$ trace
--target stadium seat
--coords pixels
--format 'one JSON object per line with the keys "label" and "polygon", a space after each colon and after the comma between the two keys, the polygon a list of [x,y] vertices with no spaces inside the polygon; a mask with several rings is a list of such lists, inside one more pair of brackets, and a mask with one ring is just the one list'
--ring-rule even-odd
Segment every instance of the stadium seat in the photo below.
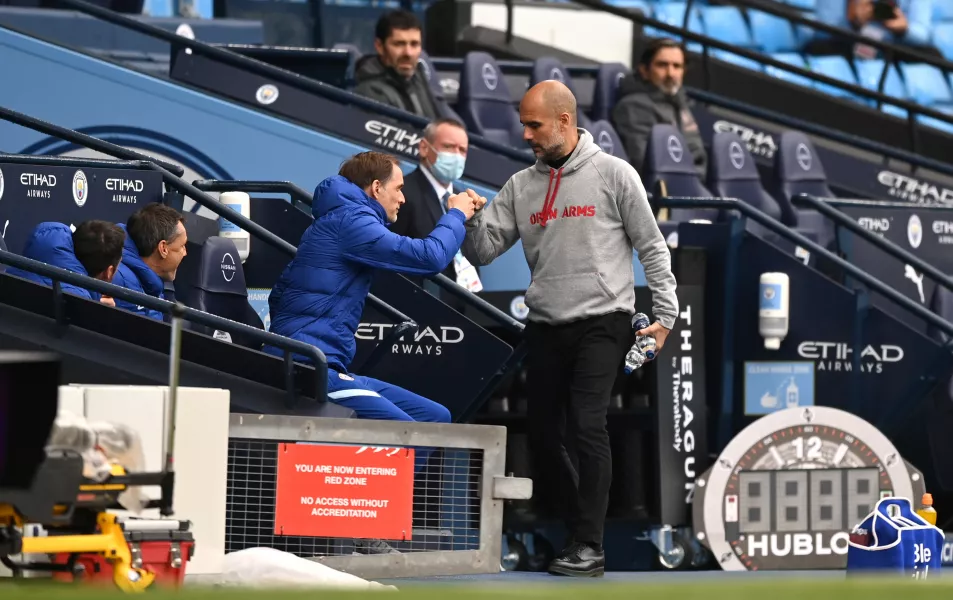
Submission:
{"label": "stadium seat", "polygon": [[[808,78],[770,65],[765,65],[764,72],[768,75],[775,78],[795,84],[804,86],[809,88],[814,86],[814,81]],[[810,69],[803,56],[797,53],[779,53],[770,55],[770,57],[781,62],[805,69]]]}
{"label": "stadium seat", "polygon": [[621,140],[611,124],[605,120],[591,122],[587,129],[591,134],[596,144],[605,152],[612,155],[627,161],[629,160]]}
{"label": "stadium seat", "polygon": [[439,80],[436,76],[437,71],[426,52],[421,52],[420,58],[419,62],[423,70],[437,106],[436,107],[441,117],[454,119],[458,121],[463,121],[460,117],[450,106],[446,100]]}
{"label": "stadium seat", "polygon": [[953,60],[953,21],[950,22],[938,23],[933,27],[933,44],[947,60]]}
{"label": "stadium seat", "polygon": [[[919,115],[916,120],[921,124],[944,132],[953,134],[953,123],[940,120],[933,117],[923,115]],[[949,115],[953,118],[953,108],[949,107],[932,107],[939,111]]]}
{"label": "stadium seat", "polygon": [[725,43],[742,48],[755,49],[756,46],[747,22],[739,9],[733,6],[710,6],[699,9],[704,34]]}
{"label": "stadium seat", "polygon": [[777,220],[782,220],[783,216],[780,204],[763,188],[756,164],[741,138],[732,132],[716,132],[713,137],[709,163],[709,188],[719,196],[736,198],[747,203]]}
{"label": "stadium seat", "polygon": [[780,137],[777,151],[775,155],[775,167],[774,171],[775,197],[779,202],[784,215],[783,222],[789,225],[798,227],[803,233],[812,232],[814,241],[825,247],[831,247],[835,240],[834,225],[817,211],[795,208],[790,200],[798,194],[808,194],[821,198],[830,198],[835,197],[829,188],[824,168],[810,139],[799,131],[785,131]]}
{"label": "stadium seat", "polygon": [[923,64],[900,63],[900,69],[909,95],[909,99],[922,105],[941,110],[953,107],[953,93],[950,88],[950,84],[940,69],[931,65]]}
{"label": "stadium seat", "polygon": [[608,4],[622,8],[641,10],[645,16],[650,17],[652,16],[652,4],[647,0],[608,0]]}
{"label": "stadium seat", "polygon": [[618,98],[619,87],[625,76],[631,72],[623,63],[604,63],[599,66],[594,85],[591,115],[592,120],[610,120],[611,112]]}
{"label": "stadium seat", "polygon": [[752,37],[755,46],[763,52],[771,54],[776,53],[796,52],[800,46],[791,23],[783,18],[756,10],[749,10],[748,15],[750,22]]}
{"label": "stadium seat", "polygon": [[816,7],[817,0],[781,0],[783,3],[798,9],[806,11],[814,11]]}
{"label": "stadium seat", "polygon": [[727,51],[719,49],[710,49],[710,56],[716,59],[755,71],[759,72],[763,71],[764,65],[759,61]]}
{"label": "stadium seat", "polygon": [[[681,28],[683,23],[686,11],[687,3],[683,2],[666,2],[655,5],[654,18],[657,20],[672,26]],[[688,30],[697,33],[703,33],[703,25],[697,8],[694,7],[689,16]],[[680,38],[680,36],[650,27],[646,27],[643,32],[645,36],[652,37],[663,37]]]}
{"label": "stadium seat", "polygon": [[[848,61],[843,56],[808,56],[807,61],[811,70],[817,73],[849,84],[858,85],[858,80]],[[814,87],[817,91],[835,96],[848,98],[859,101],[864,101],[863,99],[850,92],[825,83],[815,83]]]}
{"label": "stadium seat", "polygon": [[[869,60],[855,60],[855,66],[858,84],[870,90],[877,90],[884,66],[884,61],[880,59],[871,59]],[[907,88],[895,66],[891,66],[887,73],[886,79],[884,83],[883,94],[901,99],[909,98]]]}
{"label": "stadium seat", "polygon": [[947,0],[934,0],[933,5],[933,19],[934,23],[947,22],[953,21],[953,4]]}
{"label": "stadium seat", "polygon": [[490,54],[483,52],[469,52],[463,61],[457,107],[457,111],[471,131],[497,143],[522,147],[521,128],[518,115],[504,77],[495,60]]}
{"label": "stadium seat", "polygon": [[[714,196],[703,184],[694,163],[687,144],[678,129],[671,125],[661,124],[653,126],[648,142],[641,175],[646,189],[656,197],[670,196],[709,197]],[[696,219],[702,219],[714,222],[718,220],[719,214],[718,209],[670,209],[669,220],[675,222],[684,222]]]}
{"label": "stadium seat", "polygon": [[[562,82],[568,87],[575,97],[578,97],[577,91],[574,86],[568,70],[562,62],[555,58],[549,57],[541,57],[533,62],[529,85],[532,86],[540,82],[551,79]],[[577,105],[577,119],[579,126],[588,129],[591,125],[589,118],[584,112],[581,105]]]}
{"label": "stadium seat", "polygon": [[[185,303],[188,307],[264,330],[263,323],[248,301],[248,295],[243,268],[236,246],[232,240],[216,236],[208,238],[201,248],[201,252],[196,268],[191,269],[192,285]],[[245,336],[221,332],[193,323],[191,329],[197,332],[207,334],[219,339],[254,349],[260,349],[261,343]]]}

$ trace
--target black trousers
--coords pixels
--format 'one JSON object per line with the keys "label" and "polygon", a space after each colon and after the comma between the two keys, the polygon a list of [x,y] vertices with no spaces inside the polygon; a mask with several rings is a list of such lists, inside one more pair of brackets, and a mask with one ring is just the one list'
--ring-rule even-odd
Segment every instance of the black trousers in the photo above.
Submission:
{"label": "black trousers", "polygon": [[552,506],[564,520],[573,541],[601,545],[612,477],[611,453],[606,423],[611,392],[626,353],[634,341],[630,315],[621,311],[559,325],[549,325],[530,322],[525,331],[527,344],[528,424],[533,464],[534,496],[543,501],[553,501]]}

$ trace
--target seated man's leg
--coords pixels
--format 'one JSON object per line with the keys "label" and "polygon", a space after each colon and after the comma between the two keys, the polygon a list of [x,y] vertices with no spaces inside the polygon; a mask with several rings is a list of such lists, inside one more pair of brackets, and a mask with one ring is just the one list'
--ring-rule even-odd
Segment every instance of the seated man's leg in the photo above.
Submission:
{"label": "seated man's leg", "polygon": [[[354,410],[358,418],[365,419],[404,421],[415,421],[413,417],[402,410],[394,403],[373,388],[365,377],[341,375],[333,371],[329,371],[328,382],[328,400]],[[377,383],[376,380],[369,380]]]}

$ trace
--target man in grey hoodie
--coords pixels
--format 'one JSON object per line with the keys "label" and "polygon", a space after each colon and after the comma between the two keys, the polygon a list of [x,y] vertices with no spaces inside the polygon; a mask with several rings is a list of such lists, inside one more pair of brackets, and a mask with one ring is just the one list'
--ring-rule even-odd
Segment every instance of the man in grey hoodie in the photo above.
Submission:
{"label": "man in grey hoodie", "polygon": [[[549,573],[578,576],[600,576],[604,573],[603,531],[611,479],[611,457],[606,422],[611,390],[635,333],[653,335],[661,349],[679,311],[670,254],[655,219],[639,176],[631,165],[602,151],[587,131],[576,127],[576,100],[564,84],[552,80],[539,83],[526,93],[519,107],[525,139],[537,157],[536,164],[513,175],[494,199],[469,220],[462,253],[475,265],[487,265],[520,239],[533,278],[524,298],[530,311],[526,330],[529,395],[528,418],[534,461],[534,479],[539,482],[540,494],[565,500],[569,505],[562,508],[572,540],[549,567]],[[637,250],[653,297],[655,322],[643,331],[633,332],[630,322],[635,309],[633,249]],[[566,431],[572,431],[579,462],[577,472],[566,450]]]}

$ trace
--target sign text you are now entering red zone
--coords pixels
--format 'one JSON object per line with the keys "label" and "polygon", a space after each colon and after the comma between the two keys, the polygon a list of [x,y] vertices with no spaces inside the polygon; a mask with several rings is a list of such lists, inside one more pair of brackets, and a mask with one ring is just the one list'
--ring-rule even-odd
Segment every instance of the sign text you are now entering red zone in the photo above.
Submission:
{"label": "sign text you are now entering red zone", "polygon": [[281,535],[397,540],[410,540],[412,527],[414,464],[414,450],[410,448],[384,448],[361,446],[300,443],[280,443],[278,451],[274,534]]}

